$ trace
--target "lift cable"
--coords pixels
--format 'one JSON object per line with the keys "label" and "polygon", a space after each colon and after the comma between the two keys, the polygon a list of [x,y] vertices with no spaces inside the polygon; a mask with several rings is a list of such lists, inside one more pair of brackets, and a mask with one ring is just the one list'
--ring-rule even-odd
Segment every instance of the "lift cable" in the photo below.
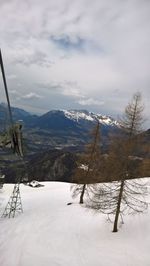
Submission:
{"label": "lift cable", "polygon": [[[11,144],[13,149],[15,153],[19,155],[20,158],[23,157],[22,149],[21,136],[21,127],[23,126],[15,127],[14,124],[11,109],[8,91],[7,85],[4,68],[1,50],[0,51],[0,63],[1,69],[4,85],[6,96],[8,106],[10,125],[11,123]],[[16,212],[23,212],[22,204],[21,200],[20,191],[20,177],[18,181],[14,186],[14,188],[11,196],[6,206],[3,215],[2,213],[2,217],[15,217]]]}
{"label": "lift cable", "polygon": [[2,75],[3,79],[5,92],[8,106],[9,116],[10,121],[12,128],[14,124],[13,121],[11,109],[9,97],[7,85],[5,74],[3,62],[1,50],[0,48],[0,63]]}

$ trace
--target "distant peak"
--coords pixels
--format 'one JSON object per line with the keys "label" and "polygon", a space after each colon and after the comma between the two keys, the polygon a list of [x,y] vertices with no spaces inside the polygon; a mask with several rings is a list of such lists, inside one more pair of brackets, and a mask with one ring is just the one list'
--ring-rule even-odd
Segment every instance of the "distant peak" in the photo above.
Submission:
{"label": "distant peak", "polygon": [[98,121],[102,124],[106,125],[119,126],[119,123],[115,120],[112,118],[108,116],[99,114],[96,114],[92,112],[90,112],[86,110],[61,110],[63,111],[65,116],[70,119],[76,121],[84,120],[93,121]]}

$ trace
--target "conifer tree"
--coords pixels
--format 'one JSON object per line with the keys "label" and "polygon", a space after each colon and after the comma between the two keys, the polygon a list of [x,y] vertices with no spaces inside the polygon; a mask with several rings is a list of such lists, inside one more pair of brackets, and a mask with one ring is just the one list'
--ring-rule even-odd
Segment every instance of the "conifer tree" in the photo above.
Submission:
{"label": "conifer tree", "polygon": [[97,184],[93,189],[91,197],[87,206],[98,211],[109,214],[113,214],[115,217],[114,221],[113,232],[118,232],[118,219],[124,214],[128,213],[132,213],[143,212],[147,208],[147,204],[145,201],[144,196],[146,192],[146,186],[142,182],[138,182],[136,178],[142,177],[141,168],[142,170],[141,164],[136,160],[136,156],[137,148],[140,142],[138,135],[140,128],[142,124],[142,116],[143,106],[141,103],[141,95],[138,93],[133,96],[132,102],[127,105],[124,116],[121,122],[121,126],[123,130],[123,132],[120,137],[114,138],[113,139],[108,158],[106,162],[107,167],[104,169],[107,169],[105,175],[110,177],[108,178],[116,181],[111,183]]}
{"label": "conifer tree", "polygon": [[101,152],[100,129],[100,125],[98,121],[96,125],[94,128],[91,133],[91,139],[90,144],[86,145],[85,150],[79,157],[75,171],[72,178],[76,185],[73,185],[71,188],[73,192],[72,195],[74,197],[80,195],[80,199],[79,203],[82,204],[84,203],[84,198],[85,192],[87,192],[89,186],[97,180],[99,173],[100,164]]}

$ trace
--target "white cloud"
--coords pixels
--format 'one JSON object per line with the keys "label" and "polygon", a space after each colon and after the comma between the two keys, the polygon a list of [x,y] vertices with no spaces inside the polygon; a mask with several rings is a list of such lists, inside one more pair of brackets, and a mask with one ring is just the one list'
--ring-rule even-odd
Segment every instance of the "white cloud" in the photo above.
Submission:
{"label": "white cloud", "polygon": [[9,94],[18,95],[18,92],[15,90],[10,90],[9,92],[11,93]]}
{"label": "white cloud", "polygon": [[[99,108],[99,104],[94,101],[106,102],[101,107],[107,106],[109,112],[116,114],[122,110],[129,101],[134,92],[141,90],[145,104],[146,113],[150,116],[149,106],[150,94],[150,77],[149,73],[150,65],[150,36],[149,32],[150,26],[150,1],[141,0],[131,1],[113,0],[109,1],[101,0],[79,0],[73,1],[67,0],[43,1],[37,0],[19,1],[21,0],[4,1],[0,0],[0,26],[1,46],[8,79],[11,90],[17,90],[19,95],[24,95],[24,88],[30,88],[26,93],[29,97],[30,101],[37,97],[30,92],[33,91],[38,95],[43,95],[42,87],[37,86],[37,84],[51,84],[50,88],[44,89],[45,97],[50,100],[47,102],[47,110],[51,104],[52,94],[62,101],[62,109],[69,97],[79,107],[86,103],[91,108]],[[17,80],[23,86],[17,87],[15,83],[15,78],[9,73],[13,73]],[[43,99],[43,108],[46,108],[46,106]],[[28,103],[26,100],[26,105],[28,109]],[[35,100],[33,103],[37,108]]]}
{"label": "white cloud", "polygon": [[16,75],[12,74],[8,75],[7,78],[11,80],[14,80],[18,77]]}
{"label": "white cloud", "polygon": [[35,99],[40,99],[44,97],[40,95],[37,94],[37,93],[29,92],[31,93],[21,96],[22,99],[28,99],[26,100]]}
{"label": "white cloud", "polygon": [[99,101],[92,98],[88,98],[90,99],[83,99],[78,101],[79,104],[81,105],[88,106],[95,105],[99,106],[104,105],[104,102]]}

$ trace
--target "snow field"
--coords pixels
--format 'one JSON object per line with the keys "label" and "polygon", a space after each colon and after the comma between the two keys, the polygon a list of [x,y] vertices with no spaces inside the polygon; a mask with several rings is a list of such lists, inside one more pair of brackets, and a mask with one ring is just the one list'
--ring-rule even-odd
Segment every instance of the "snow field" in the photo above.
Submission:
{"label": "snow field", "polygon": [[[121,227],[117,233],[112,233],[112,224],[106,221],[106,216],[101,214],[95,215],[90,211],[76,203],[67,207],[67,202],[72,202],[70,190],[70,184],[55,182],[43,182],[44,187],[37,188],[33,188],[23,185],[20,186],[23,208],[24,212],[11,219],[5,218],[0,218],[0,266],[91,266],[150,266],[150,212],[134,216],[126,216],[124,219],[125,224]],[[14,185],[4,185],[3,191],[0,192],[0,210],[2,215],[2,213],[12,191]]]}

